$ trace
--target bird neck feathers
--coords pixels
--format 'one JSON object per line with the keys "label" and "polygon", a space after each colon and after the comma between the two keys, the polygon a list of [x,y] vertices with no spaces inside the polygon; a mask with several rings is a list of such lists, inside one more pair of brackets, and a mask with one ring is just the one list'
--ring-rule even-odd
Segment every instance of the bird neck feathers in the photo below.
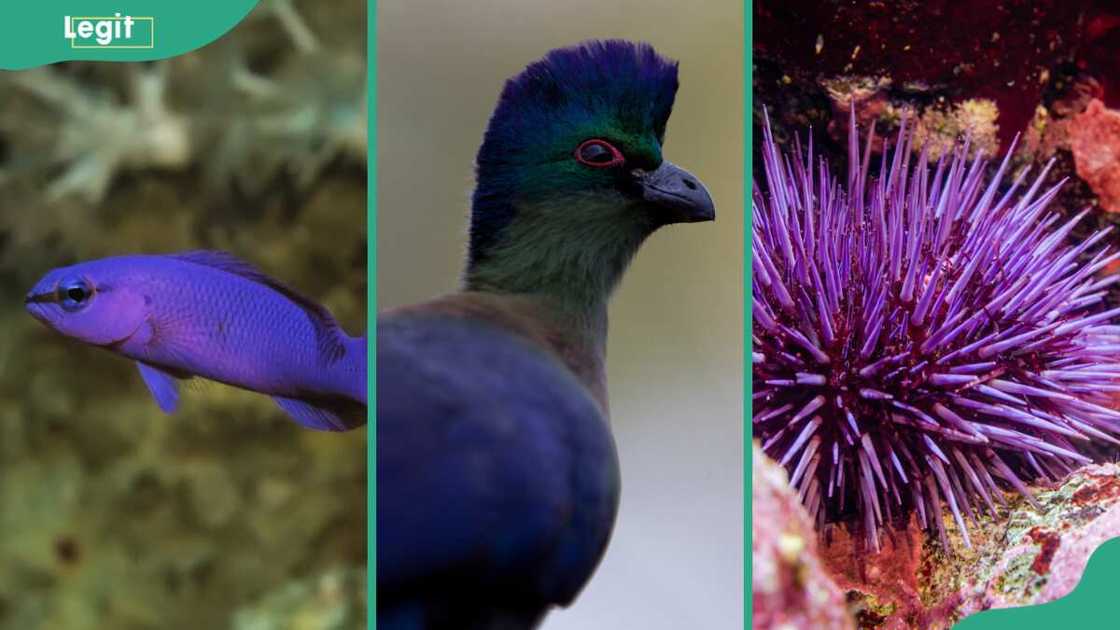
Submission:
{"label": "bird neck feathers", "polygon": [[[464,276],[464,289],[471,295],[486,296],[520,310],[539,330],[548,331],[539,342],[560,358],[585,385],[607,415],[605,364],[607,325],[607,301],[632,258],[653,228],[635,222],[636,213],[628,205],[615,202],[610,204],[584,203],[578,208],[537,207],[521,209],[497,242],[483,254],[470,257]],[[528,216],[536,213],[547,213],[548,220]]]}
{"label": "bird neck feathers", "polygon": [[471,251],[464,275],[465,290],[488,293],[538,296],[565,317],[589,322],[599,310],[605,312],[605,305],[639,247],[654,227],[635,221],[636,214],[629,205],[618,199],[597,200],[590,196],[585,203],[564,205],[541,203],[516,209],[514,219],[506,226],[498,239],[484,251]]}

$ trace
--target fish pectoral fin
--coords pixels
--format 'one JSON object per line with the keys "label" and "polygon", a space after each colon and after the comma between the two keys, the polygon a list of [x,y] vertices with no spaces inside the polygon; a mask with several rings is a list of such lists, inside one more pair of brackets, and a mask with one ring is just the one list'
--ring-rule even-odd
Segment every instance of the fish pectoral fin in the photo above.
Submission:
{"label": "fish pectoral fin", "polygon": [[333,410],[319,406],[297,399],[274,396],[273,400],[278,404],[280,408],[300,424],[311,429],[325,431],[344,431],[350,428],[340,415]]}
{"label": "fish pectoral fin", "polygon": [[162,411],[168,414],[172,413],[176,410],[179,400],[179,391],[176,377],[170,373],[142,362],[136,362],[143,380]]}

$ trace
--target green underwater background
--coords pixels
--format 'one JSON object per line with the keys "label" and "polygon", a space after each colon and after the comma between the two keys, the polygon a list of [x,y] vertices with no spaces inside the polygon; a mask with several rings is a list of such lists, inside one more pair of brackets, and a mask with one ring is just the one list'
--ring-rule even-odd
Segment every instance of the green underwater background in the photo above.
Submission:
{"label": "green underwater background", "polygon": [[326,305],[352,335],[364,331],[366,319],[366,3],[359,0],[326,3],[265,1],[229,33],[200,50],[162,62],[121,64],[72,62],[0,76],[0,630],[197,628],[338,630],[365,627],[366,489],[366,428],[338,435],[302,430],[265,397],[212,383],[188,388],[178,414],[162,415],[131,362],[51,333],[24,312],[22,296],[40,276],[53,267],[111,255],[211,248],[233,252]]}

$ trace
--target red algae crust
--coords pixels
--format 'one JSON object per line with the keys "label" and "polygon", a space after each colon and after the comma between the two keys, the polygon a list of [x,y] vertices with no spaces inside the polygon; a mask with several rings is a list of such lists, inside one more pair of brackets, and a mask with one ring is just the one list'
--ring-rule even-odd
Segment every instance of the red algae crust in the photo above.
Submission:
{"label": "red algae crust", "polygon": [[1083,113],[1076,116],[1069,130],[1070,143],[1075,162],[1077,175],[1087,183],[1098,198],[1100,207],[1108,212],[1120,212],[1120,111],[1106,108],[1102,100],[1092,99]]}
{"label": "red algae crust", "polygon": [[824,565],[838,587],[846,591],[849,609],[853,611],[859,627],[893,630],[908,628],[948,628],[967,615],[989,609],[1034,605],[1052,601],[1070,593],[1080,580],[1090,556],[1104,542],[1120,535],[1120,465],[1086,465],[1055,485],[1031,488],[1042,507],[1040,511],[1017,495],[1007,494],[1007,507],[1001,507],[996,517],[984,516],[969,524],[973,550],[967,550],[947,519],[946,530],[952,537],[952,551],[946,554],[938,540],[923,533],[912,520],[907,529],[893,531],[888,544],[877,554],[863,549],[861,541],[836,527],[825,534],[832,540],[820,550]]}

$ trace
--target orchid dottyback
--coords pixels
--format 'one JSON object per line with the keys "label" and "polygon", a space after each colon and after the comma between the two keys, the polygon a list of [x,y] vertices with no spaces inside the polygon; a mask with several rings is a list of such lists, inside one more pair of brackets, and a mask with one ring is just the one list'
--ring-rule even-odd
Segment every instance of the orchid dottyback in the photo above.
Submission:
{"label": "orchid dottyback", "polygon": [[348,336],[325,308],[228,253],[197,251],[176,254],[121,256],[95,260],[53,270],[44,276],[24,299],[30,315],[63,335],[136,361],[142,378],[163,412],[173,413],[179,405],[179,381],[199,377],[271,396],[285,412],[304,427],[340,432],[366,423],[366,338]]}

